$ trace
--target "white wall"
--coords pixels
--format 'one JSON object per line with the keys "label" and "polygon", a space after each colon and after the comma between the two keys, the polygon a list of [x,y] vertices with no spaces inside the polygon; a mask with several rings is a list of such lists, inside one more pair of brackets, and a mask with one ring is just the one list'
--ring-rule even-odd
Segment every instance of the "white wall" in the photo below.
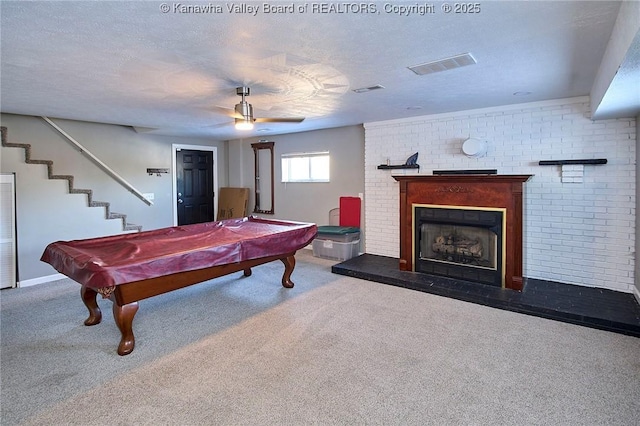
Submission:
{"label": "white wall", "polygon": [[[635,243],[635,182],[636,126],[635,119],[606,120],[593,122],[590,118],[589,97],[577,98],[373,123],[365,124],[365,212],[367,233],[365,247],[367,253],[399,257],[399,198],[397,182],[390,176],[392,172],[375,168],[389,158],[392,164],[401,164],[414,152],[419,152],[420,173],[431,174],[434,169],[497,169],[499,174],[533,174],[533,178],[525,184],[524,203],[524,273],[526,277],[632,292],[634,287]],[[560,166],[539,166],[537,161],[606,157],[608,165],[584,166],[583,183],[562,183]],[[481,158],[469,158],[460,153],[461,144],[469,136],[488,140],[489,148],[487,155]],[[393,173],[415,174],[415,171],[394,171]]]}
{"label": "white wall", "polygon": [[[127,220],[149,230],[173,225],[172,179],[170,173],[158,177],[146,174],[146,168],[172,168],[172,143],[217,146],[222,158],[226,157],[225,144],[202,139],[169,137],[139,134],[128,127],[66,120],[54,120],[60,127],[141,192],[155,194],[154,205],[148,206],[97,167],[40,118],[8,114],[1,114],[1,125],[8,128],[8,142],[32,144],[32,159],[53,160],[54,174],[75,176],[74,187],[94,190],[94,200],[110,202],[112,211],[127,214]],[[88,238],[123,233],[122,222],[118,220],[105,220],[105,208],[88,207],[86,194],[68,194],[67,180],[48,180],[46,165],[25,164],[24,149],[1,147],[0,171],[4,173],[16,173],[17,210],[18,268],[20,283],[55,274],[54,269],[39,260],[46,245],[53,241]],[[221,187],[227,183],[226,164],[219,164]]]}
{"label": "white wall", "polygon": [[[634,292],[635,296],[640,304],[640,265],[636,259],[635,266],[635,288]],[[640,114],[636,118],[636,151],[635,155],[636,165],[636,169],[637,171],[638,158],[640,147]],[[636,180],[635,184],[636,192],[636,212],[640,201],[639,193],[640,183],[640,173],[636,173]],[[636,238],[635,245],[635,251],[636,253],[640,252],[640,239]],[[640,217],[636,216],[636,220],[635,224],[636,228],[636,235],[640,227]]]}
{"label": "white wall", "polygon": [[[329,210],[339,207],[339,196],[357,196],[364,191],[364,131],[361,125],[266,137],[270,141],[274,141],[275,193],[275,213],[272,217],[280,219],[311,222],[323,225],[329,224]],[[281,154],[298,152],[316,152],[319,151],[330,151],[330,183],[281,183]],[[251,144],[257,142],[258,138],[229,141],[229,152],[237,152],[238,146],[242,146],[242,157],[230,159],[229,170],[242,170],[242,174],[230,173],[230,186],[242,186],[252,188],[249,204],[250,213],[254,207],[254,159]]]}

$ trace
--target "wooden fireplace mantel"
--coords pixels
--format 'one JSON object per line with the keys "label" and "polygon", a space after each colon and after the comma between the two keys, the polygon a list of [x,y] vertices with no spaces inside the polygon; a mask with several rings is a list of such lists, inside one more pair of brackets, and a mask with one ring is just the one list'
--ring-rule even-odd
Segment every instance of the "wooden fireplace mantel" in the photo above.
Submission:
{"label": "wooden fireplace mantel", "polygon": [[399,266],[401,270],[414,271],[412,242],[413,230],[413,204],[422,204],[498,208],[506,208],[505,268],[504,287],[521,291],[523,286],[522,270],[523,256],[522,241],[523,223],[522,214],[523,206],[522,201],[523,183],[529,180],[532,175],[403,175],[392,177],[400,183],[400,255]]}

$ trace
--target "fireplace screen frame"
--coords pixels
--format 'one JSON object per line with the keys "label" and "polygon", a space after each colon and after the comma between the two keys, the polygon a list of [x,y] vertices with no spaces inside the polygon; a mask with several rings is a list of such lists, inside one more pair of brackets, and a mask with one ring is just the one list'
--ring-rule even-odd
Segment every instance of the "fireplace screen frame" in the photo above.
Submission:
{"label": "fireplace screen frame", "polygon": [[[420,243],[419,239],[421,231],[421,224],[416,222],[418,209],[424,208],[431,209],[451,210],[496,212],[501,214],[501,232],[498,244],[498,254],[499,258],[498,267],[500,275],[499,280],[499,285],[505,289],[506,266],[507,240],[507,209],[500,207],[469,206],[461,205],[422,204],[419,203],[412,203],[412,270],[415,272],[421,272],[416,270],[419,262],[424,260],[417,259],[417,247]],[[459,226],[474,226],[483,227],[478,225],[470,224],[460,223]],[[492,285],[486,281],[482,283]],[[460,267],[464,268],[466,267],[460,264]],[[461,277],[451,277],[454,278],[463,278]],[[449,225],[454,223],[445,223]]]}

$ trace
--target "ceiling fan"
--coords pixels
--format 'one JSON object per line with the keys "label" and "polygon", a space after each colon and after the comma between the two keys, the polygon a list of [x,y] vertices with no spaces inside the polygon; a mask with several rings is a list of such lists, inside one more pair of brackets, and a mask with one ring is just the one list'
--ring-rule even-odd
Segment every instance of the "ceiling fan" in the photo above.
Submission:
{"label": "ceiling fan", "polygon": [[234,110],[226,108],[216,107],[216,109],[224,114],[234,118],[235,122],[235,128],[238,130],[249,130],[253,129],[255,123],[262,123],[266,122],[275,123],[297,123],[301,122],[306,118],[302,117],[280,118],[254,118],[252,105],[246,101],[246,97],[250,95],[250,88],[245,86],[236,88],[236,94],[241,97],[241,102],[235,105]]}

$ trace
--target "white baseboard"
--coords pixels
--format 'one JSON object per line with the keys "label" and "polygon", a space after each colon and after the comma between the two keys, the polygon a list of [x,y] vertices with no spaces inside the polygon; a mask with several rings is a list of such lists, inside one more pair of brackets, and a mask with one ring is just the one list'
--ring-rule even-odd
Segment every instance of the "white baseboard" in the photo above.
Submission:
{"label": "white baseboard", "polygon": [[45,276],[27,280],[22,280],[18,282],[17,287],[21,288],[23,287],[27,287],[41,284],[56,281],[68,278],[62,274],[55,274],[53,275]]}

